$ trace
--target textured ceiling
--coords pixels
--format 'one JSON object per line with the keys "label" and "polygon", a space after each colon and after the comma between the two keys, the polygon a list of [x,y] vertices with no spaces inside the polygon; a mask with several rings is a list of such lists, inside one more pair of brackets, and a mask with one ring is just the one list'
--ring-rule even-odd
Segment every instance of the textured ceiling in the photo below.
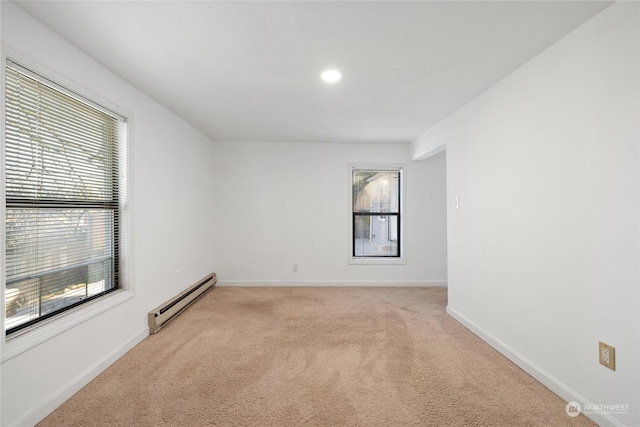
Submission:
{"label": "textured ceiling", "polygon": [[[15,3],[86,53],[215,140],[341,142],[409,142],[606,7],[612,2],[586,1],[461,1],[303,2],[254,2],[160,1],[122,2],[76,1],[31,1]],[[340,84],[326,85],[318,76],[327,67],[337,67],[345,74]]]}

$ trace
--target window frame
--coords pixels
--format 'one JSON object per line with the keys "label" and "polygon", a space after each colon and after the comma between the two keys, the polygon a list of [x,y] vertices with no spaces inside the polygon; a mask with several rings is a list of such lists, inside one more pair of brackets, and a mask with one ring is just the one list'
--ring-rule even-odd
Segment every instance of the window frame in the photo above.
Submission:
{"label": "window frame", "polygon": [[[119,189],[118,205],[119,249],[119,261],[117,267],[119,271],[118,287],[95,298],[87,298],[80,304],[70,306],[50,317],[43,317],[37,322],[8,334],[6,328],[6,307],[3,303],[0,315],[3,334],[2,345],[2,362],[10,359],[37,345],[106,311],[125,302],[133,297],[133,287],[128,278],[133,274],[131,222],[132,210],[129,190],[132,185],[132,177],[129,165],[132,149],[131,129],[133,120],[132,114],[123,108],[80,86],[75,82],[3,45],[2,48],[0,76],[0,90],[3,94],[0,110],[0,142],[1,160],[5,165],[6,139],[6,99],[4,95],[6,88],[6,68],[11,62],[42,78],[55,89],[107,114],[124,119],[125,123],[117,149],[120,157],[118,169]],[[0,296],[4,302],[6,295],[6,226],[7,206],[5,173],[2,177],[2,195],[5,201],[2,206],[0,218],[1,238],[3,246],[3,266],[0,277],[3,284]]]}
{"label": "window frame", "polygon": [[[348,210],[349,214],[348,231],[348,263],[352,265],[406,265],[406,187],[407,171],[406,164],[402,163],[348,163]],[[356,214],[353,209],[353,170],[361,170],[374,171],[387,171],[400,172],[399,193],[398,192],[399,204],[399,212],[397,213],[398,223],[398,246],[399,256],[355,256],[355,238],[354,225]],[[367,213],[357,216],[368,216],[379,215],[375,213]],[[384,213],[384,215],[397,216],[393,213]]]}

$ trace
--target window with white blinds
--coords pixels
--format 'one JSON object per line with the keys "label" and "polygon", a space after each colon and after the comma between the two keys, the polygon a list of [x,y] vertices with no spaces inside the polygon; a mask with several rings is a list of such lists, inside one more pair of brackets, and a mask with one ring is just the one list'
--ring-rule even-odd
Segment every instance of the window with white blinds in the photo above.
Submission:
{"label": "window with white blinds", "polygon": [[6,282],[5,286],[6,328],[7,336],[117,289],[120,285],[123,232],[123,206],[126,193],[126,119],[8,60],[6,68],[5,107]]}
{"label": "window with white blinds", "polygon": [[352,259],[401,258],[401,179],[402,169],[398,167],[380,168],[363,168],[353,167],[351,172],[352,216],[352,249],[351,253]]}

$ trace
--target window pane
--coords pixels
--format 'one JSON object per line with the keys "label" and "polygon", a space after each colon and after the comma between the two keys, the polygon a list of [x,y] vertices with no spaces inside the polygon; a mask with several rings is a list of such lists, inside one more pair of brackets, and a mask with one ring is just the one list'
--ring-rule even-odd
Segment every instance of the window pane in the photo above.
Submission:
{"label": "window pane", "polygon": [[61,311],[88,298],[105,292],[114,287],[111,278],[111,260],[103,260],[89,265],[71,268],[35,278],[18,281],[7,286],[6,293],[6,329],[9,330],[46,315]]}
{"label": "window pane", "polygon": [[398,257],[398,217],[394,215],[356,215],[354,223],[354,255],[357,257]]}
{"label": "window pane", "polygon": [[101,293],[114,287],[113,268],[114,212],[110,210],[89,209],[7,209],[6,236],[6,271],[7,277],[6,292],[7,329],[11,328],[72,305],[90,296]]}
{"label": "window pane", "polygon": [[117,161],[118,122],[111,117],[12,69],[7,68],[7,82],[6,133],[8,142],[6,148],[6,198],[47,198],[85,200],[112,200],[114,196],[114,184],[118,182],[114,174],[114,165]]}
{"label": "window pane", "polygon": [[399,213],[399,189],[400,171],[377,171],[355,170],[352,172],[353,198],[353,212],[366,212]]}

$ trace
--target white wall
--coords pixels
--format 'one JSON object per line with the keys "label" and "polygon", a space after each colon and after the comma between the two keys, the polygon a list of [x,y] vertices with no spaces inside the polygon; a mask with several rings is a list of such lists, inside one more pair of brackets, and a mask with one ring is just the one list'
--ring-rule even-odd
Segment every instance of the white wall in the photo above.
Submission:
{"label": "white wall", "polygon": [[[2,343],[0,425],[33,425],[119,356],[147,335],[146,312],[213,270],[213,258],[210,183],[213,179],[209,160],[211,156],[211,142],[184,122],[118,78],[35,21],[11,3],[2,2],[2,33],[3,53],[23,61],[54,78],[58,76],[89,97],[114,105],[131,118],[132,152],[130,168],[134,180],[131,184],[133,257],[134,261],[130,277],[131,293],[124,297],[112,296],[105,299],[118,302],[95,317],[87,318],[96,308],[95,304],[63,318],[43,327],[28,337],[47,335],[44,331],[56,331],[60,334],[34,346],[21,338]],[[82,320],[75,327],[67,328],[70,319]]]}
{"label": "white wall", "polygon": [[[214,161],[216,172],[214,185],[215,203],[215,267],[221,284],[263,284],[298,285],[333,284],[348,285],[371,284],[440,285],[446,283],[446,208],[445,159],[444,154],[422,162],[409,162],[407,145],[373,144],[252,143],[215,143]],[[352,265],[348,263],[349,239],[348,226],[350,218],[348,164],[377,162],[406,163],[406,265]],[[298,272],[292,272],[292,264],[298,264]]]}
{"label": "white wall", "polygon": [[[628,414],[590,415],[603,424],[640,425],[639,328],[640,323],[639,226],[639,116],[639,3],[619,1],[431,130],[412,147],[415,156],[446,143],[447,150],[449,285],[449,312],[565,398],[591,404],[629,404]],[[598,340],[616,347],[616,372],[598,365]],[[454,197],[460,196],[460,209],[454,209]]]}

